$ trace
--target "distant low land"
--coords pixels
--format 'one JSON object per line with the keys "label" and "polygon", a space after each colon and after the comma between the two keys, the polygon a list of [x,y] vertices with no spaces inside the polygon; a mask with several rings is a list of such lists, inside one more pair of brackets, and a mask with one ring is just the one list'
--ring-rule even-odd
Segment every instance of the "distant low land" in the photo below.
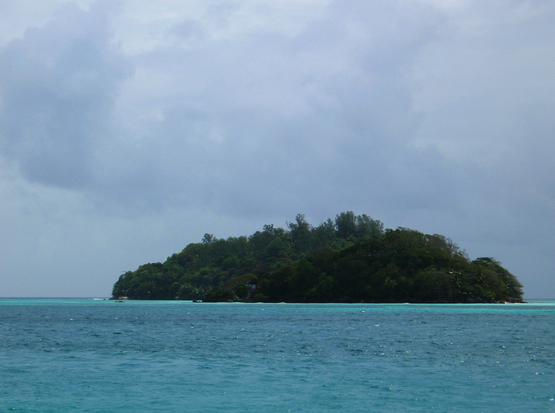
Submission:
{"label": "distant low land", "polygon": [[492,257],[483,257],[471,260],[462,248],[443,235],[431,235],[407,228],[385,229],[380,221],[348,211],[341,213],[317,226],[311,226],[300,213],[285,229],[267,225],[252,235],[218,239],[210,234],[205,234],[202,242],[189,244],[180,252],[172,255],[163,263],[149,263],[122,274],[114,285],[112,295],[114,299],[168,300],[176,299],[221,302],[283,302],[316,303],[331,302],[344,303],[357,302],[380,303],[402,302],[421,303],[480,303],[523,302],[523,287],[519,280]]}

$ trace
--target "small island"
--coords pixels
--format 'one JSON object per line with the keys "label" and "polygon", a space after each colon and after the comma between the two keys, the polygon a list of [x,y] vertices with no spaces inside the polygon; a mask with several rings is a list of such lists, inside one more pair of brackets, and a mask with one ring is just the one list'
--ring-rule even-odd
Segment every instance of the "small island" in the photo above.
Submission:
{"label": "small island", "polygon": [[287,229],[264,225],[262,230],[251,235],[218,239],[206,233],[201,243],[190,243],[180,252],[172,255],[163,263],[149,263],[122,274],[113,286],[112,299],[169,300],[190,300],[220,302],[359,303],[518,303],[523,302],[523,288],[518,279],[493,258],[483,257],[471,260],[461,248],[443,235],[428,235],[408,228],[386,229],[380,221],[348,211],[313,227],[301,213],[297,215],[295,221],[287,223]]}

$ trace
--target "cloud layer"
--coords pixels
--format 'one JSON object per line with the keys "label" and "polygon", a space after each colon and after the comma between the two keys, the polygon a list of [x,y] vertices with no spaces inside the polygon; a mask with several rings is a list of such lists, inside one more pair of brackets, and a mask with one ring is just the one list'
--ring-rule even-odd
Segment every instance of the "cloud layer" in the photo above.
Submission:
{"label": "cloud layer", "polygon": [[[116,8],[109,2],[63,5],[41,24],[7,40],[0,50],[0,147],[6,188],[2,195],[33,191],[45,194],[32,211],[50,211],[46,198],[59,202],[77,197],[65,213],[58,243],[63,246],[66,229],[75,224],[101,236],[126,226],[125,219],[147,228],[203,212],[207,224],[221,222],[203,231],[233,235],[234,219],[248,230],[264,222],[282,223],[301,211],[317,222],[345,210],[367,213],[393,227],[400,225],[450,236],[474,254],[492,255],[504,262],[536,295],[545,290],[542,286],[555,268],[549,251],[555,244],[553,223],[555,191],[552,181],[554,146],[554,31],[555,5],[547,1],[478,2],[474,1],[354,1],[265,3],[243,0],[227,3],[212,1],[178,5],[168,0],[157,5],[123,2]],[[189,235],[180,238],[178,249],[202,236],[175,223]],[[152,245],[146,241],[135,248],[134,259]],[[2,217],[14,213],[22,223],[21,207],[13,206]],[[178,245],[177,239],[168,234],[166,245]],[[124,243],[142,235],[134,231]],[[49,225],[50,213],[38,225]],[[84,239],[76,244],[86,249],[89,245]]]}

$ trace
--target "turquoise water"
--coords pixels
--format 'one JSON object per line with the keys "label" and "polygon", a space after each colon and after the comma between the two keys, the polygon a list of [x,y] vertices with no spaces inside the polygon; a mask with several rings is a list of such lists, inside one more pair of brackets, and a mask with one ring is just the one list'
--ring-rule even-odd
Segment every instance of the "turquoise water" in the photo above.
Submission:
{"label": "turquoise water", "polygon": [[49,412],[83,411],[236,412],[422,412],[555,412],[555,303],[546,301],[522,305],[369,305],[219,304],[178,302],[119,302],[87,299],[2,299],[0,305],[0,411]]}

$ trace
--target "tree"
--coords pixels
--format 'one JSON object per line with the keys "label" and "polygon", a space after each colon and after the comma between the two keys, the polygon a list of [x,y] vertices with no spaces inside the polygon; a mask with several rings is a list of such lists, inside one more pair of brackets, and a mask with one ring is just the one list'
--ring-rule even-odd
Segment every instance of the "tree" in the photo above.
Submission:
{"label": "tree", "polygon": [[356,226],[355,233],[358,238],[367,237],[372,237],[381,238],[384,233],[384,224],[380,221],[374,220],[365,214],[356,217]]}
{"label": "tree", "polygon": [[202,243],[207,244],[209,244],[216,241],[216,239],[213,234],[211,234],[205,233],[202,240]]}
{"label": "tree", "polygon": [[522,286],[518,279],[493,258],[483,256],[471,262],[465,252],[448,238],[438,234],[430,235],[406,228],[388,229],[384,231],[383,224],[365,215],[356,216],[352,211],[346,211],[314,228],[307,222],[303,214],[298,214],[293,222],[287,222],[287,230],[269,225],[251,235],[218,239],[211,234],[205,234],[202,242],[189,244],[181,252],[172,255],[163,263],[150,263],[122,274],[112,288],[113,297],[127,297],[133,299],[187,299],[306,302],[361,302],[479,302],[522,301]]}
{"label": "tree", "polygon": [[310,245],[311,230],[311,226],[306,220],[304,214],[297,214],[295,221],[291,223],[287,223],[291,233],[292,245],[294,249],[297,253],[301,253],[305,252],[309,249]]}
{"label": "tree", "polygon": [[335,219],[335,223],[337,230],[338,237],[346,239],[350,237],[355,235],[357,227],[356,215],[352,211],[348,211],[338,214]]}

